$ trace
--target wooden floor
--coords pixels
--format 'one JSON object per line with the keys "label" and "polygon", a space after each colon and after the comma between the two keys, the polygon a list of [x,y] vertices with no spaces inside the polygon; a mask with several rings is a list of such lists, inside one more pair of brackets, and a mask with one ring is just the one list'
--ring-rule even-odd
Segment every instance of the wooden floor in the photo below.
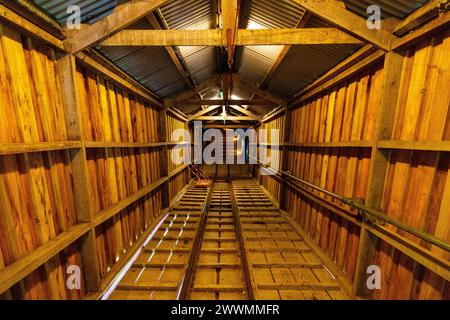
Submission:
{"label": "wooden floor", "polygon": [[349,299],[349,297],[316,255],[253,179],[239,179],[228,181],[215,181],[210,188],[189,187],[187,191],[171,210],[166,219],[111,295],[109,299],[206,299],[210,300],[235,299]]}

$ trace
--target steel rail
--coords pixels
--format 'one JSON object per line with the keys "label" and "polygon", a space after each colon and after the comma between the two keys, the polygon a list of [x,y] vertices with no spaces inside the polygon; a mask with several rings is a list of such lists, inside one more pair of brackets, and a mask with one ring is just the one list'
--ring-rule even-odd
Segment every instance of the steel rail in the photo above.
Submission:
{"label": "steel rail", "polygon": [[357,210],[359,215],[363,218],[375,218],[384,222],[392,225],[440,248],[450,252],[450,245],[449,243],[426,232],[419,230],[393,218],[378,210],[368,207],[361,203],[360,199],[354,199],[342,196],[308,182],[297,177],[288,172],[274,169],[268,165],[261,162],[260,160],[256,159],[259,165],[267,170],[272,172],[282,178],[284,176],[289,178],[309,187],[343,202],[345,204]]}
{"label": "steel rail", "polygon": [[230,190],[230,197],[232,206],[232,210],[234,218],[234,225],[236,236],[238,240],[240,250],[244,280],[245,285],[247,290],[248,300],[255,300],[251,278],[251,271],[250,273],[248,258],[242,231],[240,219],[238,210],[237,201],[234,193],[234,189],[232,181],[232,177],[229,173],[228,180]]}

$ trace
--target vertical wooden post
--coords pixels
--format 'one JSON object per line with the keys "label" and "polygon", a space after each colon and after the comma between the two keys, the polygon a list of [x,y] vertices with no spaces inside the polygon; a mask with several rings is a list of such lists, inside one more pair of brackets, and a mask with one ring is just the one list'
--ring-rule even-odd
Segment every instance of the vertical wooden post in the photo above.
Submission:
{"label": "vertical wooden post", "polygon": [[66,120],[68,136],[68,140],[80,140],[82,144],[82,148],[70,151],[71,166],[72,170],[74,199],[77,217],[78,222],[91,223],[91,229],[82,240],[82,250],[81,254],[83,263],[82,270],[85,278],[86,288],[87,292],[98,292],[100,289],[100,278],[96,246],[95,233],[95,226],[93,220],[93,212],[92,203],[90,200],[90,188],[87,167],[86,152],[81,130],[81,113],[76,92],[75,81],[76,64],[74,56],[66,54],[58,57],[58,63]]}
{"label": "vertical wooden post", "polygon": [[[282,171],[287,171],[288,167],[288,149],[286,145],[290,138],[290,131],[292,122],[291,119],[291,110],[287,109],[284,116],[285,118],[284,130],[281,143],[283,143],[282,147],[281,168]],[[283,180],[281,184],[280,197],[279,205],[281,210],[286,210],[286,190],[287,186]]]}
{"label": "vertical wooden post", "polygon": [[[159,117],[158,130],[159,140],[162,142],[168,142],[167,132],[166,115],[167,111],[164,109],[159,112]],[[168,156],[168,148],[167,144],[162,147],[162,153],[161,158],[160,169],[162,177],[167,177],[169,173],[168,170],[168,161],[171,161]],[[168,180],[163,183],[161,187],[162,197],[162,203],[163,209],[169,207],[170,200],[169,197],[169,182]]]}
{"label": "vertical wooden post", "polygon": [[[377,129],[376,140],[372,151],[370,172],[365,204],[370,207],[376,209],[380,209],[383,195],[384,184],[390,151],[379,149],[376,142],[380,140],[391,140],[395,115],[399,94],[403,63],[404,58],[401,54],[394,52],[390,52],[385,55],[383,82],[380,107],[377,122]],[[372,234],[367,229],[367,222],[362,222],[355,274],[353,285],[353,293],[357,296],[365,298],[370,297],[371,293],[366,284],[367,278],[367,267],[372,264],[377,245],[378,238]]]}

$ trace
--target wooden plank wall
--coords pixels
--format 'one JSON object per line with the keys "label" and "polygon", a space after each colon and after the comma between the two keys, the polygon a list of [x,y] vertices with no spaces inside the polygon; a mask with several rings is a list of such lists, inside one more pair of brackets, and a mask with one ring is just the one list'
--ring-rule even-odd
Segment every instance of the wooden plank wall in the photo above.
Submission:
{"label": "wooden plank wall", "polygon": [[[88,148],[86,153],[90,190],[90,200],[95,216],[100,215],[121,201],[144,189],[162,177],[160,171],[161,147],[155,147],[150,144],[158,141],[158,111],[150,107],[137,97],[122,89],[91,71],[78,66],[76,74],[76,88],[80,98],[82,121],[82,134],[85,141],[92,142],[111,143],[111,147]],[[162,208],[161,195],[160,190],[156,190],[134,203],[96,227],[96,238],[100,275],[103,280],[115,264],[119,261],[151,223],[159,215]],[[130,143],[130,147],[118,147],[113,143]],[[149,147],[134,147],[134,143],[141,145],[148,143]]]}
{"label": "wooden plank wall", "polygon": [[[5,267],[26,256],[42,245],[53,239],[77,223],[73,198],[70,156],[67,150],[42,152],[0,155],[0,269]],[[56,54],[54,50],[18,33],[6,25],[0,24],[0,120],[0,143],[30,143],[67,141],[67,134],[57,67]],[[56,256],[4,294],[2,298],[44,299],[51,298],[80,298],[84,296],[84,291],[70,291],[66,289],[66,267],[71,264],[80,264],[80,254],[79,245],[75,243],[63,253]]]}
{"label": "wooden plank wall", "polygon": [[177,173],[175,174],[169,174],[170,176],[168,185],[169,193],[169,198],[171,199],[179,193],[189,181],[189,171],[186,169],[179,171],[182,167],[186,168],[186,166],[183,162],[182,159],[184,152],[191,149],[191,145],[189,144],[184,145],[179,142],[188,142],[183,138],[175,141],[174,131],[180,129],[189,130],[187,123],[170,113],[166,113],[166,132],[169,142],[168,151],[168,163],[169,173]]}
{"label": "wooden plank wall", "polygon": [[[394,122],[392,137],[392,141],[419,141],[428,145],[450,140],[450,48],[450,31],[446,30],[406,50],[401,79],[401,84]],[[416,228],[430,233],[443,240],[450,241],[450,152],[407,150],[398,149],[390,152],[381,207],[387,214]],[[444,280],[384,242],[380,241],[375,262],[385,271],[382,284],[383,290],[375,291],[373,297],[379,299],[450,299],[450,283]],[[439,256],[448,261],[450,255],[439,248],[431,248],[434,255]],[[430,246],[408,235],[404,236],[430,249]]]}
{"label": "wooden plank wall", "polygon": [[[272,157],[275,157],[279,167],[281,170],[282,149],[284,128],[285,122],[285,115],[281,113],[281,115],[272,120],[268,122],[262,123],[258,129],[262,129],[267,131],[267,140],[259,145],[258,148],[267,148],[267,156],[270,160]],[[281,184],[279,180],[275,178],[271,175],[261,175],[260,178],[261,183],[272,196],[279,202],[280,198]],[[272,141],[271,130],[278,130],[279,141]]]}
{"label": "wooden plank wall", "polygon": [[[177,172],[168,174],[166,165],[167,143],[159,125],[162,112],[149,105],[143,99],[97,73],[69,56],[75,62],[72,71],[63,68],[61,53],[36,40],[23,35],[6,25],[0,25],[0,146],[0,299],[80,299],[89,297],[87,287],[95,291],[104,289],[149,232],[165,206],[163,195],[168,182],[172,186],[171,197],[187,184],[187,167],[177,168]],[[66,283],[69,275],[66,268],[72,264],[82,267],[81,290],[68,290]],[[65,89],[76,93],[74,109],[68,110],[67,95],[61,80],[72,77],[74,87]],[[86,212],[80,212],[79,201],[86,201]],[[78,174],[86,172],[86,180],[79,179]],[[77,190],[84,190],[86,197],[79,196]],[[86,271],[87,264],[93,267]]]}
{"label": "wooden plank wall", "polygon": [[[390,216],[444,240],[450,241],[450,174],[450,155],[447,148],[440,142],[450,140],[450,91],[450,72],[449,67],[450,31],[436,35],[399,53],[404,57],[399,92],[391,138],[387,141],[378,141],[376,124],[383,90],[383,76],[386,71],[382,62],[370,66],[356,76],[339,83],[329,90],[317,96],[312,100],[292,109],[292,127],[288,150],[288,170],[298,177],[340,195],[365,199],[368,192],[368,182],[374,149],[388,153],[387,170],[373,173],[385,178],[380,209]],[[287,186],[286,208],[289,213],[350,279],[354,278],[357,257],[360,228],[357,223],[336,214]],[[372,299],[448,299],[450,291],[449,283],[414,260],[380,239],[372,263],[380,266],[382,273],[382,289],[372,291]],[[400,235],[431,250],[436,255],[448,260],[449,254],[399,230]],[[331,198],[316,194],[332,204],[339,204]]]}

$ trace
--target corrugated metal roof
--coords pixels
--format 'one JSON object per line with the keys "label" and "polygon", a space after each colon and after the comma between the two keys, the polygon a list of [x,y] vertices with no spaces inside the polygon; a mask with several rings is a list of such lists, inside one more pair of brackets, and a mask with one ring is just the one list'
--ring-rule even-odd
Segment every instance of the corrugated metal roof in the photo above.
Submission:
{"label": "corrugated metal roof", "polygon": [[361,16],[366,17],[368,16],[367,12],[367,8],[372,5],[377,5],[381,8],[382,16],[385,17],[395,17],[400,19],[405,17],[414,11],[429,0],[344,0],[347,9]]}
{"label": "corrugated metal roof", "polygon": [[[269,81],[267,89],[280,95],[289,96],[308,84],[356,50],[358,46],[293,46]],[[166,51],[161,47],[129,48],[99,48],[99,50],[125,71],[156,93],[163,97],[172,96],[183,90],[187,89],[187,85],[172,62]],[[257,28],[293,28],[297,24],[304,12],[301,6],[289,0],[242,0],[239,20],[240,28],[252,29]],[[173,0],[158,10],[168,29],[212,29],[214,22],[211,0]],[[237,48],[236,55],[236,67],[240,76],[256,84],[260,83],[274,62],[283,46],[254,46]],[[78,5],[81,9],[83,23],[92,23],[112,13],[119,0],[32,0],[63,25],[68,17],[66,9],[71,5]],[[216,72],[216,62],[215,49],[211,47],[177,47],[176,50],[196,83],[201,83]],[[344,0],[347,9],[363,17],[367,17],[366,8],[371,5],[379,5],[384,17],[403,18],[424,4],[428,0]],[[330,27],[331,25],[312,15],[306,27]],[[234,88],[232,93],[244,99],[250,94],[241,88]],[[151,28],[145,19],[130,28]],[[213,88],[204,94],[205,98],[217,96],[218,88]]]}
{"label": "corrugated metal roof", "polygon": [[279,67],[271,79],[268,86],[269,91],[282,96],[290,97],[298,91],[312,82],[317,78],[351,54],[361,46],[349,45],[311,45],[307,46],[301,45],[292,46]]}
{"label": "corrugated metal roof", "polygon": [[[259,29],[292,28],[296,26],[303,15],[304,11],[299,5],[291,1],[287,0],[274,1],[270,0],[243,0],[241,3],[240,15],[239,20],[240,28]],[[283,46],[249,46],[238,48],[236,52],[236,63],[238,72],[241,77],[255,83],[260,83],[275,61],[283,48]]]}
{"label": "corrugated metal roof", "polygon": [[[186,89],[186,85],[183,79],[168,55],[164,47],[106,47],[99,50],[119,67],[127,72],[131,76],[158,95],[162,97],[173,95]],[[169,88],[173,90],[171,92]]]}
{"label": "corrugated metal roof", "polygon": [[64,24],[68,17],[67,8],[71,5],[78,5],[81,10],[81,23],[93,23],[98,20],[110,14],[114,9],[117,3],[117,0],[33,0],[36,4],[40,6],[47,12],[56,19],[59,23]]}
{"label": "corrugated metal roof", "polygon": [[[160,12],[163,19],[169,29],[177,29],[200,30],[212,29],[214,24],[213,17],[213,10],[210,0],[175,0],[170,2],[166,5],[160,8]],[[198,46],[185,46],[175,48],[179,51],[187,69],[192,76],[196,84],[202,83],[208,78],[216,72],[216,66],[215,49],[212,47]]]}

